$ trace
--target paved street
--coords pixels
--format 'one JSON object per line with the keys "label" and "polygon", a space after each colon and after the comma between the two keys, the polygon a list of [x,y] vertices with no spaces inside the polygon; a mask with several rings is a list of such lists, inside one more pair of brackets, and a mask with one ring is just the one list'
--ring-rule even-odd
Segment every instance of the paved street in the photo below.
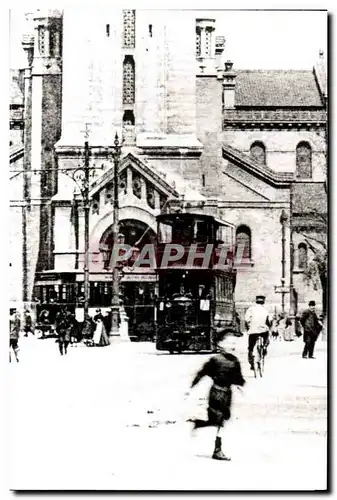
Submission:
{"label": "paved street", "polygon": [[191,437],[191,424],[185,423],[189,415],[205,415],[207,392],[211,382],[205,378],[191,393],[188,399],[184,395],[195,372],[209,355],[172,355],[156,352],[153,343],[134,343],[103,348],[71,347],[67,357],[60,357],[54,340],[38,340],[34,338],[22,338],[20,364],[13,363],[9,366],[11,418],[13,429],[9,437],[11,478],[9,486],[16,489],[166,489],[241,490],[258,489],[285,490],[294,489],[321,490],[326,488],[327,375],[326,342],[317,341],[316,360],[303,360],[300,356],[302,341],[272,343],[266,366],[265,378],[255,380],[246,363],[246,340],[241,338],[237,353],[243,364],[243,370],[247,383],[242,392],[234,388],[233,417],[226,430],[224,451],[233,458],[231,462],[219,462],[210,459],[214,441],[214,429],[201,430],[195,437]]}

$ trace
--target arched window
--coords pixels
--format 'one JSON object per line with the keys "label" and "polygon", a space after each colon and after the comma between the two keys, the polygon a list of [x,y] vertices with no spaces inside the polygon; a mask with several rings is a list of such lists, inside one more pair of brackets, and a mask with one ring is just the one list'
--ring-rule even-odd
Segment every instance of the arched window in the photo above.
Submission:
{"label": "arched window", "polygon": [[310,179],[312,176],[312,152],[311,147],[308,143],[304,142],[300,142],[297,146],[296,151],[296,174],[298,178],[305,179]]}
{"label": "arched window", "polygon": [[242,225],[237,228],[236,233],[236,240],[235,257],[237,264],[246,263],[251,261],[251,231],[249,227],[244,225]]}
{"label": "arched window", "polygon": [[252,144],[250,150],[250,154],[251,158],[255,160],[257,162],[262,165],[266,165],[266,151],[265,147],[263,143],[257,141]]}
{"label": "arched window", "polygon": [[126,55],[123,64],[123,104],[134,104],[135,100],[135,65],[134,60],[132,56]]}
{"label": "arched window", "polygon": [[308,256],[307,247],[305,243],[300,243],[298,246],[298,268],[302,270],[304,270],[307,268],[308,260]]}

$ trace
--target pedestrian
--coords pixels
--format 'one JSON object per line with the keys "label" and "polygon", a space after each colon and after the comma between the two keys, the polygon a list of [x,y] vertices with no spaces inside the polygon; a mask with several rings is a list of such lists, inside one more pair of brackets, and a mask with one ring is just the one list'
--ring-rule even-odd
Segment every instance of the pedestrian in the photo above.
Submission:
{"label": "pedestrian", "polygon": [[56,325],[56,332],[58,336],[57,341],[59,349],[61,355],[66,355],[68,346],[70,341],[70,326],[67,320],[65,311],[61,309],[56,315],[55,321]]}
{"label": "pedestrian", "polygon": [[21,324],[19,315],[16,310],[17,309],[11,309],[10,312],[10,339],[9,348],[10,346],[9,355],[9,360],[11,363],[11,351],[13,350],[15,357],[16,361],[19,362],[18,351],[19,353],[19,344],[18,346]]}
{"label": "pedestrian", "polygon": [[69,338],[71,344],[75,343],[77,340],[77,331],[78,325],[75,316],[71,311],[70,309],[66,309],[65,314],[65,318],[67,326]]}
{"label": "pedestrian", "polygon": [[105,346],[110,345],[110,343],[105,327],[104,323],[103,318],[99,317],[97,317],[96,322],[96,326],[95,331],[93,337],[93,344],[97,346]]}
{"label": "pedestrian", "polygon": [[24,325],[24,329],[25,333],[24,336],[27,337],[28,337],[28,333],[33,333],[31,334],[35,335],[33,327],[32,318],[29,310],[25,310]]}
{"label": "pedestrian", "polygon": [[272,320],[271,329],[271,336],[274,341],[280,339],[278,325],[279,325],[279,321],[277,317],[276,318],[276,314]]}
{"label": "pedestrian", "polygon": [[101,308],[97,308],[99,309],[96,309],[96,313],[94,317],[94,320],[96,323],[97,319],[101,319],[103,322],[104,318],[104,317],[102,313]]}
{"label": "pedestrian", "polygon": [[222,439],[224,424],[231,418],[232,385],[243,386],[245,381],[242,375],[240,362],[234,354],[237,337],[243,336],[233,329],[228,329],[223,331],[217,345],[218,349],[218,353],[213,356],[205,363],[192,382],[191,387],[192,389],[204,376],[208,376],[213,380],[213,384],[210,390],[209,394],[207,414],[208,412],[208,420],[194,419],[189,419],[194,425],[193,430],[213,426],[217,428],[216,432],[215,445],[212,458],[218,460],[231,460],[222,452]]}
{"label": "pedestrian", "polygon": [[303,336],[304,344],[304,348],[302,354],[302,358],[307,358],[314,359],[314,348],[319,334],[323,328],[322,324],[319,320],[315,311],[315,307],[316,305],[315,301],[310,301],[308,305],[310,307],[304,311],[301,317],[301,322],[304,332]]}
{"label": "pedestrian", "polygon": [[294,340],[292,328],[292,322],[289,317],[286,316],[283,321],[284,321],[283,333],[283,337],[284,341],[292,341]]}
{"label": "pedestrian", "polygon": [[255,304],[248,308],[246,312],[245,319],[246,326],[248,333],[248,359],[251,370],[254,370],[254,365],[253,350],[259,336],[263,337],[264,345],[264,355],[267,356],[267,348],[269,344],[269,329],[271,325],[271,319],[268,311],[265,307],[265,295],[257,295]]}
{"label": "pedestrian", "polygon": [[87,313],[86,312],[84,319],[82,327],[82,337],[84,341],[92,340],[92,337],[95,330],[95,323],[92,317]]}
{"label": "pedestrian", "polygon": [[300,319],[302,319],[298,316],[296,316],[295,321],[295,333],[297,338],[300,338],[302,335],[302,327]]}
{"label": "pedestrian", "polygon": [[108,335],[111,331],[112,323],[112,308],[110,308],[110,309],[105,315],[103,320],[104,324],[107,333]]}
{"label": "pedestrian", "polygon": [[40,314],[39,317],[40,328],[42,333],[42,337],[40,338],[46,338],[46,333],[51,331],[50,316],[49,312],[47,309],[43,309]]}

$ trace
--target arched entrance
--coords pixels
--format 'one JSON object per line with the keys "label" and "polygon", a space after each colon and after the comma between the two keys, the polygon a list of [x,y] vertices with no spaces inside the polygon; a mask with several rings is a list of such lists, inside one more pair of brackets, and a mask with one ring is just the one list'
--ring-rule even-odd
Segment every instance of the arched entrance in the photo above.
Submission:
{"label": "arched entrance", "polygon": [[[144,222],[133,219],[125,219],[120,221],[119,226],[119,233],[123,234],[125,238],[125,244],[132,246],[136,246],[141,249],[145,244],[154,243],[156,236],[154,231],[146,224]],[[103,244],[110,248],[112,246],[113,242],[112,225],[104,231],[100,241],[100,245]]]}
{"label": "arched entrance", "polygon": [[[138,269],[133,269],[122,272],[121,280],[121,291],[123,303],[129,320],[129,334],[132,340],[153,340],[155,333],[155,300],[157,284],[156,275],[154,270]],[[144,222],[134,219],[122,219],[119,224],[119,234],[123,234],[124,238],[124,243],[132,247],[136,246],[140,250],[147,244],[151,244],[155,242],[156,236],[155,232]],[[100,246],[106,248],[112,248],[113,244],[113,239],[112,226],[109,226],[104,232],[100,240]]]}

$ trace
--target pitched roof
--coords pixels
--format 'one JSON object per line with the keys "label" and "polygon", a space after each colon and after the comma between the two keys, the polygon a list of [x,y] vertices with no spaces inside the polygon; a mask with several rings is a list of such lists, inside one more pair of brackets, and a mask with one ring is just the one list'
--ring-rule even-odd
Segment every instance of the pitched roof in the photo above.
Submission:
{"label": "pitched roof", "polygon": [[239,166],[245,169],[250,172],[257,177],[272,185],[281,186],[288,186],[293,179],[294,178],[293,173],[287,172],[277,172],[273,170],[265,165],[260,164],[248,155],[227,144],[223,142],[222,145],[222,151],[223,157],[227,159],[234,164]]}
{"label": "pitched roof", "polygon": [[314,72],[306,70],[237,70],[235,97],[236,106],[253,107],[265,107],[269,106],[274,107],[322,107],[322,101],[315,77]]}

